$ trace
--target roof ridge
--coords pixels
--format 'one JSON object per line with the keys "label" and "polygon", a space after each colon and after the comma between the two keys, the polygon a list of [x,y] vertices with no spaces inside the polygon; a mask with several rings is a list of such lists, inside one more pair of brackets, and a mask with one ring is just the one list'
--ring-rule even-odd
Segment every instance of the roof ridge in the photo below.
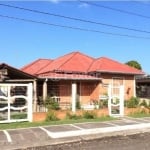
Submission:
{"label": "roof ridge", "polygon": [[[102,58],[110,60],[116,63],[118,63],[125,66],[133,69],[138,70],[138,69],[135,68],[127,65],[127,64],[121,62],[116,60],[114,60],[110,58],[106,57],[102,57]],[[143,70],[141,70],[141,71],[142,71]],[[140,70],[139,70],[139,71],[140,71]]]}
{"label": "roof ridge", "polygon": [[53,62],[55,60],[51,60],[49,63],[44,66],[43,67],[43,68],[39,69],[35,74],[38,72],[40,72],[39,74],[44,73],[46,72],[41,72],[40,71],[47,66]]}
{"label": "roof ridge", "polygon": [[72,52],[68,54],[61,56],[60,58],[65,56],[70,55],[72,54],[73,55],[64,62],[64,63],[59,66],[57,70],[59,70],[61,66],[62,66],[67,63],[70,59],[78,53],[79,53],[77,50],[76,52]]}
{"label": "roof ridge", "polygon": [[87,70],[88,73],[90,69],[92,65],[93,65],[97,58],[93,58],[93,60],[89,66]]}

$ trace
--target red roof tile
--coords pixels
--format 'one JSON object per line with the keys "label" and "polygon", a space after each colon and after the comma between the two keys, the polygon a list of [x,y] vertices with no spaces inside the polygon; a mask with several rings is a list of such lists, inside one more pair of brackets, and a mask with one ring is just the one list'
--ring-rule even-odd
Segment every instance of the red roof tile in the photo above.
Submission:
{"label": "red roof tile", "polygon": [[45,72],[54,71],[54,70],[61,71],[66,71],[71,72],[69,71],[82,72],[87,72],[87,68],[88,69],[90,64],[93,62],[93,58],[83,54],[79,52],[73,52],[71,53],[70,53],[61,57],[57,58],[58,59],[53,60],[53,62],[49,64],[39,71],[38,70],[38,74]]}
{"label": "red roof tile", "polygon": [[86,55],[79,52],[73,52],[71,53],[70,53],[60,57],[53,60],[47,59],[39,59],[28,65],[22,68],[22,70],[33,75],[39,75],[44,73],[57,72],[83,72],[85,73],[98,71],[99,72],[115,73],[130,74],[144,74],[143,72],[134,68],[133,68],[121,63],[105,57],[98,58],[96,59]]}
{"label": "red roof tile", "polygon": [[39,71],[44,68],[52,62],[52,60],[48,59],[39,59],[27,65],[22,68],[21,69],[21,70],[30,74],[34,75],[38,74]]}
{"label": "red roof tile", "polygon": [[93,58],[83,54],[79,52],[75,52],[71,58],[59,67],[58,70],[72,71],[79,72],[87,72],[88,69],[90,65],[93,61]]}
{"label": "red roof tile", "polygon": [[109,58],[103,57],[96,59],[91,66],[88,71],[90,72],[95,71],[101,72],[114,73],[130,74],[143,74],[143,72],[139,70],[129,66],[113,60]]}

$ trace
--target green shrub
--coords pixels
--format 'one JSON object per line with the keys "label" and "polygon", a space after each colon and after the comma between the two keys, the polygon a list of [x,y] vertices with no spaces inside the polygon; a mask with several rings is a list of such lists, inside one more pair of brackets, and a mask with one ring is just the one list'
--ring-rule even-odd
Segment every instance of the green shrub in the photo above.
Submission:
{"label": "green shrub", "polygon": [[81,109],[81,106],[80,101],[76,101],[76,109]]}
{"label": "green shrub", "polygon": [[136,108],[139,104],[139,98],[135,97],[131,97],[127,102],[127,107],[130,108]]}
{"label": "green shrub", "polygon": [[48,110],[59,110],[60,109],[59,104],[59,103],[54,101],[51,97],[48,96],[45,101],[44,104],[47,109],[48,107]]}
{"label": "green shrub", "polygon": [[144,109],[142,110],[130,113],[129,116],[137,118],[142,117],[150,117],[150,113],[147,113]]}
{"label": "green shrub", "polygon": [[75,114],[68,112],[66,114],[66,118],[69,119],[75,119],[73,120],[81,119],[83,117],[80,115]]}
{"label": "green shrub", "polygon": [[142,103],[141,101],[140,106],[143,106],[147,108],[148,106],[148,105],[146,101],[147,100],[142,100]]}
{"label": "green shrub", "polygon": [[108,106],[108,99],[104,100],[100,100],[99,105],[100,108],[107,108]]}
{"label": "green shrub", "polygon": [[48,111],[46,116],[46,120],[44,121],[58,121],[59,119],[57,117],[55,112],[51,110],[52,111]]}
{"label": "green shrub", "polygon": [[92,111],[84,111],[83,114],[83,118],[88,119],[93,119],[97,118],[97,116],[96,112]]}
{"label": "green shrub", "polygon": [[128,105],[128,100],[124,100],[124,106],[127,107]]}

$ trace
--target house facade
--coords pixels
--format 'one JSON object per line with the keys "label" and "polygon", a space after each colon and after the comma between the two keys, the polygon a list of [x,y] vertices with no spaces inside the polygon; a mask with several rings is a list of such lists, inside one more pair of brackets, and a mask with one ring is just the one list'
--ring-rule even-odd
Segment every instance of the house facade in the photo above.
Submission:
{"label": "house facade", "polygon": [[79,52],[70,53],[52,60],[53,59],[39,59],[23,67],[21,70],[22,71],[33,76],[37,78],[34,83],[34,93],[37,93],[34,97],[34,104],[35,108],[34,111],[38,111],[38,107],[40,103],[41,96],[44,101],[48,95],[49,96],[59,103],[61,108],[65,109],[70,107],[74,111],[76,101],[80,102],[81,106],[89,105],[96,101],[100,101],[103,97],[108,95],[108,90],[109,86],[113,87],[113,93],[117,92],[119,86],[123,86],[124,88],[123,92],[124,100],[128,100],[131,97],[136,95],[135,77],[138,75],[142,75],[145,74],[141,71],[106,57],[95,58],[91,57]]}
{"label": "house facade", "polygon": [[148,75],[144,76],[141,76],[136,78],[136,92],[138,97],[145,99],[150,99],[150,76]]}

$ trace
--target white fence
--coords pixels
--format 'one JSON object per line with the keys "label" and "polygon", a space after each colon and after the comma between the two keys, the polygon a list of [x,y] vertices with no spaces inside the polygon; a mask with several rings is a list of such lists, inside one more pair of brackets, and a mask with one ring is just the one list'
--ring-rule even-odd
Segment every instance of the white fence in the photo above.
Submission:
{"label": "white fence", "polygon": [[4,84],[0,84],[0,123],[16,122],[23,121],[32,121],[32,83],[26,84],[8,84],[2,83]]}

